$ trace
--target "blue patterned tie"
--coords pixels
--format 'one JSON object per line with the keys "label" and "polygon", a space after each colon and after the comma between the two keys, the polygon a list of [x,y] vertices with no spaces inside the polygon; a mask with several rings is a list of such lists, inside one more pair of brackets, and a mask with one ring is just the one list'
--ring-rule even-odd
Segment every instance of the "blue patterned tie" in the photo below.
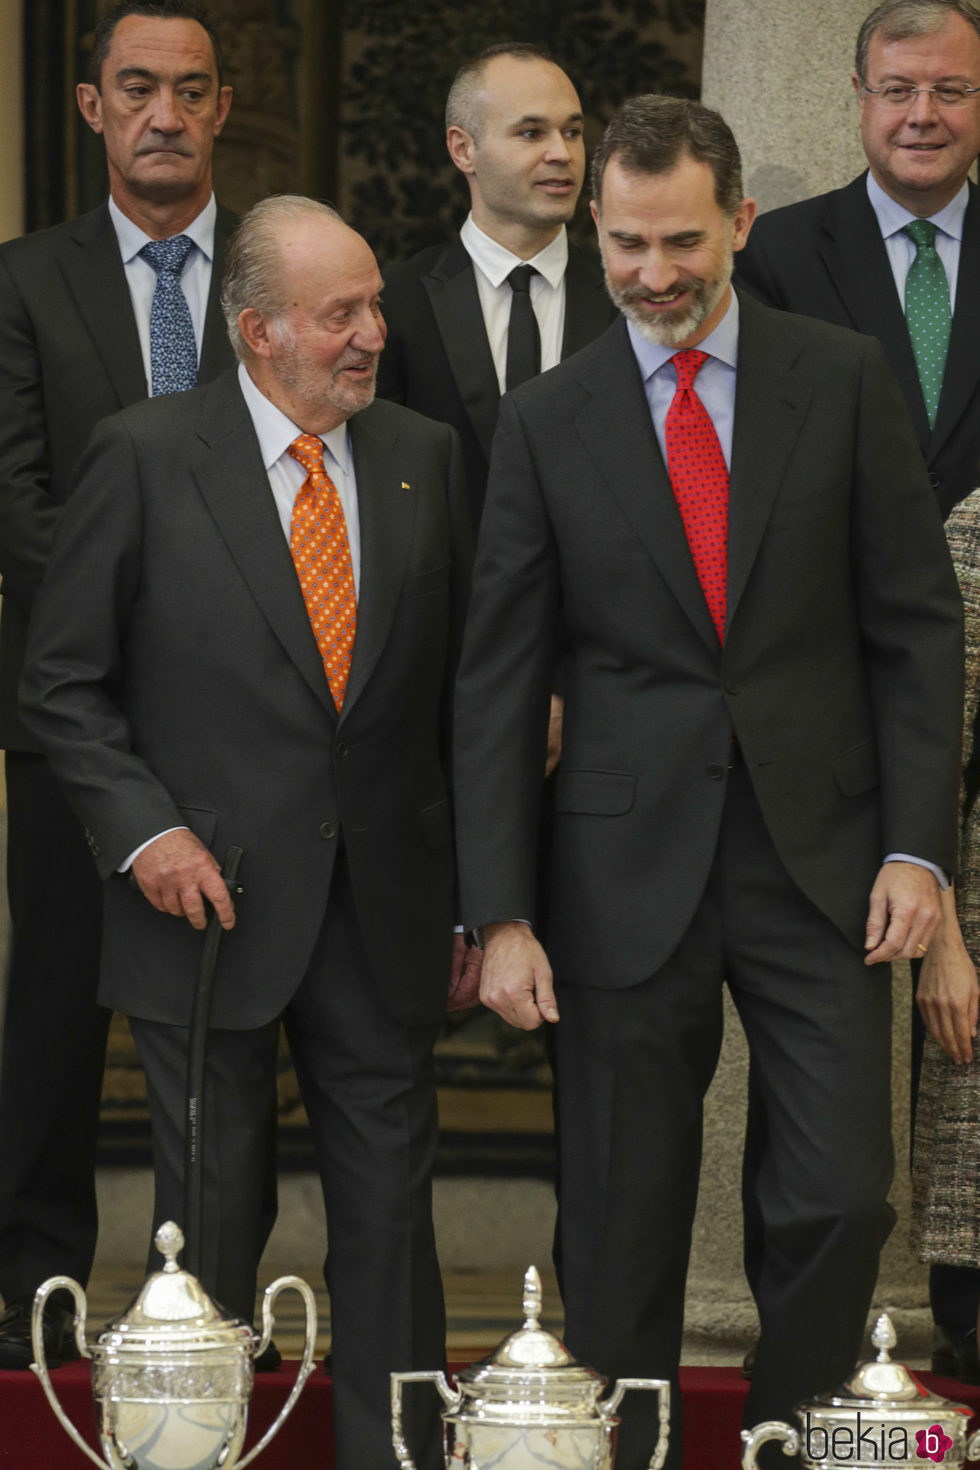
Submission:
{"label": "blue patterned tie", "polygon": [[180,283],[181,271],[194,242],[187,236],[179,235],[168,239],[148,242],[139,253],[158,274],[150,313],[151,397],[192,389],[197,383],[197,348],[190,311]]}

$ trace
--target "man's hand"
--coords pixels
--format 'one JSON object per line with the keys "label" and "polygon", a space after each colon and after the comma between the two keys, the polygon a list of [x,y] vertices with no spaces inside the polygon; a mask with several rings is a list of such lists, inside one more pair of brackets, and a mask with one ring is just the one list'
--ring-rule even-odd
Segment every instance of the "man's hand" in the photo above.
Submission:
{"label": "man's hand", "polygon": [[562,748],[562,733],[564,700],[562,696],[552,693],[551,698],[546,760],[545,777],[550,777],[560,760]]}
{"label": "man's hand", "polygon": [[211,902],[224,929],[232,929],[235,923],[234,906],[217,862],[205,846],[188,829],[177,829],[158,837],[133,860],[132,872],[143,894],[152,905],[162,912],[187,919],[196,930],[205,929],[207,921],[204,898]]}
{"label": "man's hand", "polygon": [[978,1020],[978,987],[976,971],[963,942],[956,914],[953,893],[951,888],[942,895],[942,924],[923,962],[915,999],[929,1033],[956,1063],[966,1063],[971,1061]]}
{"label": "man's hand", "polygon": [[447,1006],[447,1013],[453,1013],[471,1008],[479,1004],[480,977],[483,959],[483,952],[474,946],[467,946],[463,934],[455,933],[453,941],[453,950]]}
{"label": "man's hand", "polygon": [[551,969],[544,951],[529,925],[517,922],[494,923],[484,927],[485,950],[480,991],[480,1000],[514,1027],[533,1031],[545,1021],[556,1022],[560,1019],[554,993]]}
{"label": "man's hand", "polygon": [[939,924],[941,915],[940,890],[935,877],[925,866],[894,860],[882,865],[871,892],[866,930],[866,966],[898,959],[923,959]]}

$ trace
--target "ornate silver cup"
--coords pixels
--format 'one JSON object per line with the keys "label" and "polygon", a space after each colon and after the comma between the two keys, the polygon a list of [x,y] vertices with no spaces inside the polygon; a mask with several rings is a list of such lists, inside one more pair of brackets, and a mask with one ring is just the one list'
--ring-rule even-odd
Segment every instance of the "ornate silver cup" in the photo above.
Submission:
{"label": "ornate silver cup", "polygon": [[966,1431],[972,1410],[929,1392],[903,1364],[891,1362],[890,1353],[897,1340],[891,1320],[884,1312],[877,1321],[871,1342],[878,1350],[878,1359],[861,1364],[842,1388],[795,1408],[799,1429],[780,1421],[768,1421],[743,1432],[743,1470],[756,1470],[758,1448],[767,1441],[781,1441],[785,1455],[798,1454],[806,1470],[857,1470],[874,1465],[875,1470],[909,1470],[936,1463],[949,1470],[980,1459],[980,1431],[966,1444]]}
{"label": "ornate silver cup", "polygon": [[[449,1388],[444,1374],[437,1370],[391,1374],[393,1445],[400,1470],[416,1470],[402,1427],[402,1384],[409,1382],[433,1381],[446,1405],[443,1418],[446,1470],[526,1470],[532,1465],[543,1470],[612,1470],[615,1454],[616,1409],[628,1389],[655,1390],[659,1398],[659,1435],[648,1470],[662,1470],[668,1449],[670,1384],[665,1380],[633,1378],[619,1380],[613,1392],[602,1402],[598,1398],[607,1381],[591,1369],[578,1364],[558,1339],[540,1327],[542,1293],[539,1273],[532,1265],[524,1275],[524,1326],[507,1337],[489,1357],[458,1375],[455,1392]],[[455,1429],[451,1447],[449,1441],[449,1425]]]}
{"label": "ornate silver cup", "polygon": [[[78,1447],[103,1470],[242,1470],[263,1451],[284,1423],[313,1368],[317,1321],[314,1297],[308,1285],[296,1276],[282,1276],[267,1289],[263,1301],[263,1329],[260,1342],[248,1323],[225,1317],[192,1275],[178,1267],[176,1257],[185,1244],[182,1233],[173,1222],[159,1228],[154,1241],[167,1262],[162,1271],[150,1275],[129,1310],[107,1328],[92,1347],[85,1340],[86,1298],[80,1285],[64,1275],[47,1280],[36,1292],[32,1321],[33,1368],[58,1419]],[[268,1347],[273,1329],[272,1305],[281,1291],[291,1286],[303,1296],[306,1312],[306,1341],[300,1369],[282,1411],[258,1444],[241,1460],[254,1374],[254,1359]],[[91,1449],[62,1409],[52,1386],[44,1356],[43,1308],[52,1291],[69,1289],[76,1303],[75,1334],[80,1353],[92,1360],[92,1387],[104,1460]]]}

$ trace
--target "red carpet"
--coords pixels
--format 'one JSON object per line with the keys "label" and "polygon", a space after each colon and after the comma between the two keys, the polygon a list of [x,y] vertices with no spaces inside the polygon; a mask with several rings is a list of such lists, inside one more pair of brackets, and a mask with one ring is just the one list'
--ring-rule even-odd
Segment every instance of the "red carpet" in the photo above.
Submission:
{"label": "red carpet", "polygon": [[[685,1418],[684,1470],[739,1470],[741,1411],[747,1387],[736,1368],[685,1368],[681,1373]],[[33,1374],[0,1372],[0,1468],[9,1470],[91,1470],[90,1462],[72,1443],[53,1415]],[[266,1470],[334,1470],[328,1432],[332,1385],[322,1370],[315,1371],[288,1422],[255,1466]],[[66,1410],[93,1447],[97,1448],[87,1363],[73,1363],[52,1374],[52,1381]],[[296,1367],[288,1363],[278,1373],[259,1375],[249,1420],[248,1448],[272,1421],[284,1401]],[[980,1388],[967,1388],[950,1380],[922,1373],[923,1382],[942,1395],[970,1405],[975,1413],[970,1432],[978,1427]]]}

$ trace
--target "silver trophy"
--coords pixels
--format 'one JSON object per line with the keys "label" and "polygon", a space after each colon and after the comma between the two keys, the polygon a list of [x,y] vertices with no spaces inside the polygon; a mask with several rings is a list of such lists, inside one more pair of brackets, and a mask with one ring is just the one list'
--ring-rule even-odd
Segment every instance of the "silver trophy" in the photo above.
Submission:
{"label": "silver trophy", "polygon": [[897,1340],[891,1320],[885,1312],[878,1318],[872,1338],[878,1359],[861,1364],[843,1387],[795,1408],[799,1428],[780,1421],[768,1421],[742,1433],[743,1447],[742,1470],[756,1470],[758,1448],[767,1441],[781,1441],[785,1455],[799,1455],[805,1470],[835,1470],[845,1466],[852,1470],[871,1465],[878,1470],[903,1470],[935,1463],[949,1470],[980,1459],[980,1430],[967,1443],[966,1432],[972,1410],[929,1392],[905,1366],[891,1361],[890,1352]]}
{"label": "silver trophy", "polygon": [[[540,1275],[532,1265],[525,1274],[523,1302],[524,1326],[507,1337],[489,1357],[457,1375],[455,1392],[449,1387],[442,1371],[434,1370],[391,1374],[393,1446],[400,1470],[416,1470],[402,1428],[402,1384],[432,1381],[446,1404],[443,1416],[446,1467],[455,1470],[525,1470],[532,1465],[543,1470],[613,1470],[618,1407],[627,1389],[655,1390],[659,1398],[659,1432],[648,1470],[662,1470],[668,1447],[670,1387],[668,1380],[621,1378],[610,1396],[599,1401],[607,1380],[588,1367],[578,1364],[559,1340],[540,1326],[542,1295]],[[455,1431],[450,1445],[449,1425]]]}
{"label": "silver trophy", "polygon": [[[159,1228],[154,1242],[165,1259],[165,1267],[148,1278],[130,1308],[103,1331],[91,1347],[85,1339],[86,1298],[80,1285],[65,1275],[49,1279],[36,1292],[32,1320],[33,1368],[58,1419],[75,1443],[97,1465],[113,1470],[242,1470],[264,1450],[288,1416],[313,1368],[317,1325],[315,1301],[310,1287],[297,1276],[282,1276],[265,1291],[261,1341],[248,1323],[226,1317],[204,1291],[197,1278],[178,1266],[176,1258],[185,1243],[180,1229],[170,1221]],[[269,1345],[273,1328],[273,1304],[281,1291],[292,1287],[302,1295],[306,1311],[306,1341],[299,1371],[282,1411],[258,1444],[241,1460],[253,1381],[254,1359]],[[92,1386],[104,1459],[92,1450],[65,1413],[53,1389],[44,1356],[43,1311],[49,1295],[58,1288],[70,1290],[76,1303],[75,1336],[80,1353],[92,1360]]]}

